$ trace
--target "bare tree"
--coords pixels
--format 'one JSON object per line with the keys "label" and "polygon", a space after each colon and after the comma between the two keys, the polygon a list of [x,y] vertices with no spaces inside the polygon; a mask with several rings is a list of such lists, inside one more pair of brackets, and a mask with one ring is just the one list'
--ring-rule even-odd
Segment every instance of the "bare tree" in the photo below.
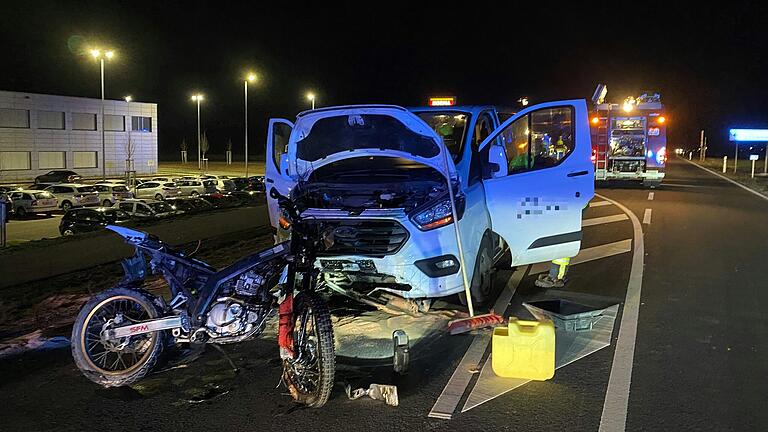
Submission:
{"label": "bare tree", "polygon": [[200,147],[200,149],[202,154],[202,158],[205,159],[205,154],[209,151],[210,147],[207,135],[204,131],[201,138]]}

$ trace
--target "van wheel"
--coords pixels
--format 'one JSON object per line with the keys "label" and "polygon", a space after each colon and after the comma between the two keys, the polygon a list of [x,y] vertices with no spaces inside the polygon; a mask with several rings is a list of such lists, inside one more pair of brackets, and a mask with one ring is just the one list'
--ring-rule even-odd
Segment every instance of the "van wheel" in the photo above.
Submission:
{"label": "van wheel", "polygon": [[192,191],[190,195],[192,197],[198,197],[199,195],[200,194],[196,191]]}
{"label": "van wheel", "polygon": [[162,201],[164,198],[162,194],[157,194],[156,193],[155,198],[157,201]]}
{"label": "van wheel", "polygon": [[106,199],[102,202],[102,206],[105,207],[110,207],[112,206],[112,202],[110,200]]}
{"label": "van wheel", "polygon": [[68,201],[64,201],[61,205],[62,210],[65,212],[66,212],[72,208],[72,204]]}
{"label": "van wheel", "polygon": [[[472,279],[470,283],[470,291],[472,295],[473,305],[484,305],[489,301],[492,293],[493,263],[493,252],[492,245],[488,237],[484,236],[476,259]],[[467,305],[465,293],[460,293],[459,298],[463,305]]]}
{"label": "van wheel", "polygon": [[16,209],[16,214],[18,218],[22,219],[27,217],[27,212],[25,208],[23,207],[19,207],[17,208]]}

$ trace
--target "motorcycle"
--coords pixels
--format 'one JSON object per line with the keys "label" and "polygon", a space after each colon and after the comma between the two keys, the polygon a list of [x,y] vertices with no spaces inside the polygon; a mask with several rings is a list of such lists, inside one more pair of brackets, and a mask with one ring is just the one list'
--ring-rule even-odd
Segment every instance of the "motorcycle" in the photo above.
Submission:
{"label": "motorcycle", "polygon": [[[333,331],[328,306],[318,294],[322,284],[314,267],[315,255],[333,243],[332,233],[319,232],[319,228],[301,218],[300,198],[288,199],[273,189],[269,194],[279,202],[283,214],[280,223],[291,228],[291,239],[244,258],[221,270],[217,270],[204,262],[171,247],[152,235],[120,226],[107,226],[135,248],[135,254],[122,262],[125,274],[119,285],[98,294],[84,305],[75,322],[72,333],[72,355],[77,366],[89,380],[106,387],[125,386],[142,379],[157,366],[165,349],[178,344],[223,344],[236,343],[258,336],[264,329],[268,319],[277,308],[279,316],[278,342],[283,368],[282,380],[295,400],[310,407],[321,407],[327,402],[334,382],[335,366]],[[169,301],[142,289],[148,270],[163,277],[171,293]]]}

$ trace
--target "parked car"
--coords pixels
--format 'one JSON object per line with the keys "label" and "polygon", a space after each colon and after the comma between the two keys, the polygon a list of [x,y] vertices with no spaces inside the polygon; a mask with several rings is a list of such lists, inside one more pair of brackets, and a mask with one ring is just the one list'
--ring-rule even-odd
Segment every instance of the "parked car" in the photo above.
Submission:
{"label": "parked car", "polygon": [[207,181],[205,182],[208,186],[205,185],[203,180],[195,179],[180,179],[175,182],[177,187],[182,191],[181,196],[197,196],[209,193],[215,192],[216,190],[212,183]]}
{"label": "parked car", "polygon": [[232,187],[231,182],[229,186],[224,182],[230,179],[230,177],[225,175],[215,175],[207,174],[202,176],[200,178],[214,181],[216,187],[219,191],[223,191],[227,190],[227,187]]}
{"label": "parked car", "polygon": [[163,183],[154,181],[149,181],[137,185],[134,191],[134,197],[140,199],[154,199],[159,201],[171,197],[181,196],[182,192],[173,182],[167,182]]}
{"label": "parked car", "polygon": [[172,208],[178,212],[187,213],[195,213],[212,209],[214,208],[209,202],[198,197],[187,197],[183,198],[170,198],[164,201],[172,206]]}
{"label": "parked car", "polygon": [[155,177],[150,179],[152,180],[150,181],[163,182],[161,183],[175,182],[176,179],[169,177]]}
{"label": "parked car", "polygon": [[100,207],[101,208],[91,208],[73,209],[66,212],[60,222],[59,229],[61,236],[69,236],[80,233],[95,231],[103,228],[107,225],[117,225],[126,223],[131,219],[128,214],[117,209]]}
{"label": "parked car", "polygon": [[59,205],[62,210],[67,211],[71,208],[75,207],[92,206],[98,206],[100,202],[98,194],[93,186],[78,184],[56,184],[43,189],[50,192],[58,199]]}
{"label": "parked car", "polygon": [[29,190],[44,190],[48,187],[54,185],[51,183],[35,183],[24,188],[22,189]]}
{"label": "parked car", "polygon": [[235,190],[240,191],[263,193],[265,191],[264,182],[264,176],[251,176],[249,177],[239,177],[231,179],[235,186]]}
{"label": "parked car", "polygon": [[17,191],[25,190],[25,188],[18,185],[3,185],[5,186],[0,186],[0,193],[9,193]]}
{"label": "parked car", "polygon": [[73,183],[78,181],[82,179],[80,175],[73,171],[65,170],[54,170],[45,174],[35,177],[34,183]]}
{"label": "parked car", "polygon": [[111,207],[116,201],[133,198],[133,195],[126,186],[112,183],[98,183],[94,185],[94,187],[98,193],[101,205],[105,207]]}
{"label": "parked car", "polygon": [[218,193],[209,194],[200,196],[200,198],[206,201],[211,204],[215,209],[236,207],[242,205],[242,202],[236,197],[230,195],[217,192]]}
{"label": "parked car", "polygon": [[159,201],[135,199],[129,199],[116,203],[113,208],[118,209],[128,214],[133,218],[138,220],[147,219],[156,219],[169,217],[175,215],[176,212],[171,205],[163,201]]}
{"label": "parked car", "polygon": [[13,192],[10,194],[15,215],[20,218],[23,218],[30,214],[46,213],[49,217],[51,213],[58,210],[58,201],[54,195],[47,191],[25,190]]}
{"label": "parked car", "polygon": [[[343,289],[366,292],[386,281],[386,290],[407,299],[430,299],[464,292],[462,266],[469,281],[473,301],[490,301],[491,268],[542,262],[578,254],[581,244],[581,212],[595,193],[587,104],[584,100],[567,100],[527,106],[500,124],[494,106],[413,108],[411,112],[401,107],[381,105],[333,107],[299,113],[295,124],[285,119],[273,119],[269,122],[266,169],[266,185],[284,195],[297,190],[298,179],[303,179],[299,189],[309,206],[302,216],[315,218],[319,231],[336,233],[333,245],[323,253],[333,259],[319,258],[320,275]],[[267,193],[270,221],[280,240],[290,234],[278,221],[281,215],[277,200]],[[457,226],[463,250],[463,267],[456,236]],[[550,145],[556,142],[567,150],[554,152]]]}

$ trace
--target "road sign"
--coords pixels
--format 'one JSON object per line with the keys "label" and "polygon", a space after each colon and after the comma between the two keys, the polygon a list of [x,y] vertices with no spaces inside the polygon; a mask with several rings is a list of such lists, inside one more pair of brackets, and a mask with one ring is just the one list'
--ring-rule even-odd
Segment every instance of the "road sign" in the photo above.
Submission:
{"label": "road sign", "polygon": [[755,161],[759,159],[759,155],[755,154],[751,154],[749,157],[749,160]]}
{"label": "road sign", "polygon": [[729,129],[729,141],[754,142],[768,142],[768,129]]}

